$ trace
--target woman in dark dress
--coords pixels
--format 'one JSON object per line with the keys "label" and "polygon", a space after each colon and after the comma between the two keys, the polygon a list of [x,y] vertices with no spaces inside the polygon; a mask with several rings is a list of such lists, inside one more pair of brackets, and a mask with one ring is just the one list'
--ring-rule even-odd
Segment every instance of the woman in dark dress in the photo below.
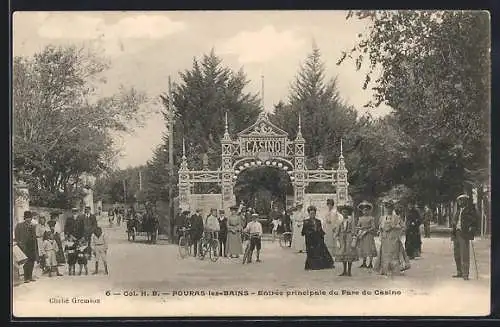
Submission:
{"label": "woman in dark dress", "polygon": [[325,233],[322,228],[321,221],[315,217],[317,209],[313,206],[309,206],[307,210],[309,215],[309,218],[305,220],[303,226],[301,234],[305,236],[305,240],[307,255],[305,265],[305,270],[316,270],[333,268],[334,264],[333,259],[328,250],[324,242],[324,237]]}
{"label": "woman in dark dress", "polygon": [[406,219],[406,229],[405,246],[407,255],[411,259],[420,256],[421,241],[420,228],[421,223],[422,223],[420,215],[416,208],[411,204],[409,204]]}

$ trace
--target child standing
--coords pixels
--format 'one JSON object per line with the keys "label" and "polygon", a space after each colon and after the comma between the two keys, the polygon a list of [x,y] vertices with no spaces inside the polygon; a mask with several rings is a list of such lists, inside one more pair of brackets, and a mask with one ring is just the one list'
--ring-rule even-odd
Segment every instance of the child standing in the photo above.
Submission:
{"label": "child standing", "polygon": [[58,272],[57,253],[59,248],[54,238],[54,233],[50,232],[46,232],[46,236],[43,242],[42,247],[42,251],[48,271],[49,277],[52,277],[52,273],[55,269],[57,276],[63,276]]}
{"label": "child standing", "polygon": [[83,238],[82,238],[78,241],[77,250],[77,262],[79,265],[79,275],[83,274],[82,273],[82,269],[86,270],[85,271],[85,275],[88,275],[88,269],[87,265],[88,261],[87,254],[88,256],[88,243],[87,239]]}
{"label": "child standing", "polygon": [[102,259],[106,275],[108,275],[107,256],[107,251],[108,247],[107,238],[101,227],[97,227],[91,236],[91,249],[93,250],[95,258],[95,270],[93,274],[98,274],[99,261]]}
{"label": "child standing", "polygon": [[71,234],[65,244],[65,251],[67,254],[67,259],[69,275],[75,275],[75,268],[77,261],[77,252],[78,244],[75,239]]}

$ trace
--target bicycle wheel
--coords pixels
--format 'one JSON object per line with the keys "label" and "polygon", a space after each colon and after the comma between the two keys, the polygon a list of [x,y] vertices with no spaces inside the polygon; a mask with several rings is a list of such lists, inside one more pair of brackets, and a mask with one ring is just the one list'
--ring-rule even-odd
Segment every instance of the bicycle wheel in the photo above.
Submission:
{"label": "bicycle wheel", "polygon": [[216,262],[218,260],[219,256],[220,243],[219,242],[217,239],[213,239],[215,240],[212,240],[211,245],[209,248],[210,254],[210,259],[212,262]]}
{"label": "bicycle wheel", "polygon": [[250,258],[250,241],[248,241],[247,245],[246,245],[243,257],[242,264],[244,264],[248,262]]}
{"label": "bicycle wheel", "polygon": [[187,256],[189,255],[189,250],[188,241],[186,237],[185,236],[181,236],[179,239],[178,247],[180,256],[183,259]]}
{"label": "bicycle wheel", "polygon": [[187,252],[190,257],[192,253],[192,247],[193,243],[190,237],[188,237],[187,240]]}
{"label": "bicycle wheel", "polygon": [[208,249],[207,243],[206,241],[202,239],[200,242],[199,247],[199,256],[200,260],[204,260],[206,254],[207,254]]}
{"label": "bicycle wheel", "polygon": [[291,241],[291,234],[286,232],[280,235],[280,239],[279,239],[281,248],[282,247],[288,247]]}
{"label": "bicycle wheel", "polygon": [[282,246],[282,248],[286,246],[285,237],[283,233],[279,235],[279,244],[281,248]]}

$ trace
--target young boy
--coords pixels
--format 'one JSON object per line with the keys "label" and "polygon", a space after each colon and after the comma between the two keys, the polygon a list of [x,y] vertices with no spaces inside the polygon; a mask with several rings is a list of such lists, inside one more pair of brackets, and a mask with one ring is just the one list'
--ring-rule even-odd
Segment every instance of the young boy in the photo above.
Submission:
{"label": "young boy", "polygon": [[59,273],[58,268],[57,257],[57,253],[59,249],[57,243],[54,238],[54,232],[45,232],[45,239],[42,244],[42,251],[48,271],[48,276],[52,278],[52,273],[54,269],[58,277],[63,275]]}
{"label": "young boy", "polygon": [[94,275],[98,274],[99,261],[102,260],[104,265],[105,273],[108,276],[107,255],[107,251],[108,247],[107,238],[103,231],[101,227],[97,227],[91,236],[91,247],[93,251],[95,258],[95,268]]}
{"label": "young boy", "polygon": [[83,274],[82,273],[82,269],[86,270],[85,271],[85,275],[88,275],[88,269],[87,265],[88,261],[87,255],[88,255],[88,240],[82,237],[78,242],[77,249],[77,262],[79,265],[79,275]]}
{"label": "young boy", "polygon": [[65,247],[65,251],[67,254],[68,274],[73,276],[77,273],[75,273],[75,268],[77,261],[77,252],[78,244],[75,239],[74,236],[70,235],[66,241]]}
{"label": "young boy", "polygon": [[261,223],[258,220],[259,215],[256,213],[252,213],[252,221],[247,224],[243,231],[250,234],[250,257],[248,262],[251,263],[253,254],[253,250],[255,249],[257,250],[256,254],[257,258],[256,257],[256,262],[261,262],[260,258],[261,242],[261,237],[263,232]]}

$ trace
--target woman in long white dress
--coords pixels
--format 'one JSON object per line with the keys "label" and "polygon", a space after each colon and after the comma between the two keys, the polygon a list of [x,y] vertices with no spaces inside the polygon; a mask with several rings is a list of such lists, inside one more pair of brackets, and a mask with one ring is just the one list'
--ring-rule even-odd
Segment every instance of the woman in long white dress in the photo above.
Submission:
{"label": "woman in long white dress", "polygon": [[305,237],[301,235],[301,232],[303,227],[303,223],[305,219],[302,209],[303,209],[303,205],[299,202],[294,209],[292,216],[292,247],[295,251],[300,253],[305,252],[306,248],[305,243]]}
{"label": "woman in long white dress", "polygon": [[337,228],[342,220],[341,219],[334,208],[335,203],[333,199],[327,199],[327,211],[323,220],[323,228],[325,232],[324,239],[325,244],[331,256],[334,257],[336,252],[336,243],[334,237],[334,232]]}

